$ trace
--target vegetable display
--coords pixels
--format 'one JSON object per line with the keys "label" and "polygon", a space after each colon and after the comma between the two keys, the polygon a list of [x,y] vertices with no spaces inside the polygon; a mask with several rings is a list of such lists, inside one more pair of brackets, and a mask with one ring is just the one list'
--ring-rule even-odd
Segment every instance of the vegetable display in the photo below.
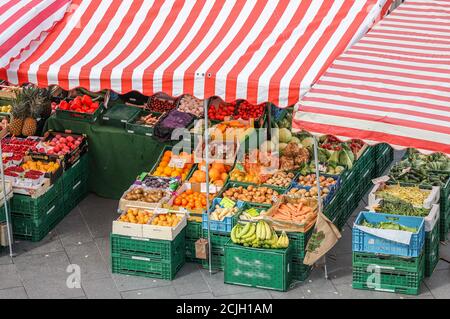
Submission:
{"label": "vegetable display", "polygon": [[280,164],[280,168],[283,170],[292,170],[300,167],[300,165],[307,163],[310,159],[310,152],[305,148],[301,147],[301,145],[297,143],[293,142],[289,142],[285,148],[281,151]]}
{"label": "vegetable display", "polygon": [[276,199],[279,194],[277,191],[272,189],[268,187],[259,187],[251,185],[246,187],[240,186],[236,187],[232,187],[228,189],[224,192],[224,196],[229,198],[235,201],[240,200],[246,202],[250,202],[266,204],[273,204],[276,200]]}
{"label": "vegetable display", "polygon": [[178,110],[182,112],[190,113],[198,117],[203,117],[204,113],[203,100],[201,100],[189,95],[185,95],[180,101],[179,105],[178,106]]}
{"label": "vegetable display", "polygon": [[413,227],[409,227],[393,222],[381,222],[376,224],[363,220],[361,224],[361,226],[378,229],[395,230],[405,231],[415,233],[419,230],[418,229]]}
{"label": "vegetable display", "polygon": [[272,175],[269,179],[264,182],[264,184],[271,185],[279,187],[285,187],[285,188],[289,187],[292,182],[295,175],[295,174],[291,172],[287,173],[282,171],[277,171],[276,173]]}
{"label": "vegetable display", "polygon": [[153,127],[158,121],[160,117],[161,116],[156,116],[151,114],[147,114],[149,115],[142,116],[137,119],[134,123],[140,125],[144,126]]}
{"label": "vegetable display", "polygon": [[142,187],[135,187],[127,192],[124,196],[125,201],[126,200],[135,201],[140,201],[150,203],[156,203],[160,202],[163,198],[167,197],[167,193],[161,190],[158,190],[146,189]]}
{"label": "vegetable display", "polygon": [[211,212],[210,217],[211,220],[219,221],[223,221],[226,217],[231,217],[238,213],[239,209],[236,207],[221,207],[220,205],[216,205],[214,209],[215,210]]}
{"label": "vegetable display", "polygon": [[148,109],[153,112],[157,112],[162,113],[170,111],[175,108],[175,100],[160,98],[156,96],[151,96],[148,101]]}
{"label": "vegetable display", "polygon": [[313,209],[304,202],[302,201],[296,203],[288,203],[290,202],[280,204],[276,210],[272,213],[271,218],[275,220],[281,221],[285,221],[296,222],[300,224],[308,224],[313,221],[314,221],[317,215]]}
{"label": "vegetable display", "polygon": [[289,245],[289,239],[284,231],[279,237],[271,226],[267,222],[263,221],[258,221],[257,223],[249,222],[245,224],[245,226],[238,223],[232,230],[230,235],[232,242],[237,244],[241,244],[246,247],[263,248],[274,249],[287,248]]}
{"label": "vegetable display", "polygon": [[83,95],[82,97],[79,96],[75,97],[75,99],[68,102],[64,100],[63,99],[57,107],[57,109],[76,112],[81,113],[86,113],[93,114],[99,107],[99,103],[97,102],[93,102],[91,97],[87,95]]}
{"label": "vegetable display", "polygon": [[405,187],[398,185],[391,185],[393,186],[388,186],[381,190],[375,193],[377,198],[383,199],[381,204],[375,209],[387,213],[410,216],[426,217],[429,213],[429,209],[424,208],[424,202],[428,197],[430,195],[431,191],[419,189],[419,187]]}
{"label": "vegetable display", "polygon": [[185,128],[191,124],[192,120],[193,120],[192,115],[176,110],[173,110],[167,114],[161,121],[159,124],[161,127],[166,128],[172,129],[179,128]]}
{"label": "vegetable display", "polygon": [[236,103],[232,102],[234,103],[224,103],[217,105],[211,105],[210,103],[208,110],[208,118],[211,120],[220,121],[224,121],[226,117],[231,117],[235,114]]}

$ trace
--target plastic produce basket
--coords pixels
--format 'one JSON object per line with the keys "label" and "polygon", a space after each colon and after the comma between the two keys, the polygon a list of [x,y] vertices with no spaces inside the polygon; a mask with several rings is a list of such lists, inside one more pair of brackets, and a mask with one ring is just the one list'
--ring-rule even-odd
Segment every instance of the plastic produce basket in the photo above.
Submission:
{"label": "plastic produce basket", "polygon": [[[131,118],[130,119],[126,124],[126,129],[128,133],[140,135],[153,136],[154,126],[144,125],[136,123],[137,119],[138,119],[143,116],[148,116],[146,115],[153,114],[151,115],[158,118],[160,117],[162,113],[145,111],[146,110],[141,110],[141,111]],[[156,126],[156,121],[155,124]]]}
{"label": "plastic produce basket", "polygon": [[117,104],[105,111],[102,117],[102,124],[116,127],[121,128],[125,128],[127,123],[140,112],[140,108],[138,108],[121,104]]}
{"label": "plastic produce basket", "polygon": [[427,277],[431,276],[435,268],[439,261],[440,237],[440,225],[438,221],[435,225],[432,231],[426,232],[425,239],[425,276]]}
{"label": "plastic produce basket", "polygon": [[111,252],[125,256],[141,256],[150,258],[156,261],[170,261],[172,257],[178,254],[185,254],[185,230],[182,230],[173,241],[142,238],[137,238],[126,236],[111,234]]}
{"label": "plastic produce basket", "polygon": [[[5,207],[6,206],[2,205],[0,207],[0,223],[5,222],[6,220],[6,214]],[[7,206],[10,212],[11,208],[11,200],[10,198],[7,202]]]}
{"label": "plastic produce basket", "polygon": [[[225,256],[224,251],[223,251],[212,249],[211,256],[212,259],[211,268],[215,270],[222,270],[223,272],[225,265]],[[205,269],[209,269],[209,261],[207,260],[201,260],[202,267]]]}
{"label": "plastic produce basket", "polygon": [[[222,221],[214,220],[209,220],[210,226],[210,230],[219,232],[230,233],[232,229],[236,224],[239,216],[239,210],[234,216],[230,217],[225,217]],[[202,215],[202,228],[207,231],[208,228],[208,216],[205,211]],[[216,205],[220,205],[222,198],[218,198],[216,197],[213,201],[210,210],[211,213],[214,210]],[[239,209],[243,208],[244,202],[241,201],[237,201],[235,206]]]}
{"label": "plastic produce basket", "polygon": [[58,107],[56,110],[56,117],[57,119],[68,120],[73,120],[85,122],[90,123],[95,123],[99,118],[104,111],[104,106],[102,102],[94,113],[86,113],[78,112],[67,110],[63,110]]}
{"label": "plastic produce basket", "polygon": [[312,268],[311,266],[304,265],[302,261],[297,259],[293,259],[292,264],[292,281],[295,282],[302,282],[306,280],[309,276],[311,274]]}
{"label": "plastic produce basket", "polygon": [[186,231],[186,239],[195,240],[196,240],[202,237],[202,223],[193,221],[189,221],[187,222]]}
{"label": "plastic produce basket", "polygon": [[383,143],[384,144],[379,144],[375,146],[375,168],[373,177],[377,177],[381,176],[390,165],[392,163],[394,156],[394,152],[392,147],[388,145]]}
{"label": "plastic produce basket", "polygon": [[[425,260],[422,255],[419,262],[419,270],[412,272],[397,270],[393,270],[389,267],[378,267],[375,265],[353,265],[353,276],[352,287],[357,289],[381,291],[386,292],[392,292],[413,295],[418,295],[420,291],[420,286],[421,282],[424,277],[425,264]],[[380,275],[375,276],[376,272]],[[378,278],[378,282],[374,279]]]}
{"label": "plastic produce basket", "polygon": [[229,284],[233,284],[274,290],[285,291],[289,288],[292,280],[292,248],[282,249],[265,249],[244,247],[239,245],[233,244],[230,240],[225,247],[225,259],[224,282]]}
{"label": "plastic produce basket", "polygon": [[308,232],[304,233],[296,232],[288,232],[287,235],[289,239],[289,244],[292,248],[292,255],[294,259],[296,259],[303,260],[305,256],[306,252],[306,247],[310,237],[311,237],[313,231],[312,227]]}
{"label": "plastic produce basket", "polygon": [[420,270],[422,256],[418,257],[402,257],[391,255],[384,255],[378,254],[357,252],[353,252],[353,266],[367,267],[371,265],[376,265],[383,268],[388,268],[396,271],[419,272]]}
{"label": "plastic produce basket", "polygon": [[[328,188],[330,190],[329,191],[328,195],[324,198],[323,202],[324,206],[328,205],[335,195],[340,186],[341,180],[340,176],[338,175],[321,174],[320,176],[322,176],[326,178],[332,177],[336,180],[336,184]],[[313,187],[311,186],[304,186],[295,182],[294,181],[298,181],[299,175],[296,175],[296,176],[291,185],[287,190],[286,193],[288,193],[292,189],[305,189],[308,191]],[[316,187],[315,184],[314,187]]]}
{"label": "plastic produce basket", "polygon": [[[226,243],[230,240],[230,235],[229,233],[225,233],[217,232],[210,231],[211,248],[216,251],[219,252],[223,253],[225,248]],[[202,237],[207,239],[208,237],[208,232],[207,230],[203,230],[203,235]]]}
{"label": "plastic produce basket", "polygon": [[[376,213],[365,212],[361,212],[358,216],[354,224],[353,229],[352,243],[354,252],[365,252],[392,255],[411,257],[416,257],[420,256],[424,248],[425,234],[424,222],[423,218]],[[356,226],[361,224],[363,220],[376,224],[382,222],[395,222],[404,226],[417,228],[416,232],[412,234],[410,243],[409,245],[396,242],[389,240],[367,233],[356,227]]]}

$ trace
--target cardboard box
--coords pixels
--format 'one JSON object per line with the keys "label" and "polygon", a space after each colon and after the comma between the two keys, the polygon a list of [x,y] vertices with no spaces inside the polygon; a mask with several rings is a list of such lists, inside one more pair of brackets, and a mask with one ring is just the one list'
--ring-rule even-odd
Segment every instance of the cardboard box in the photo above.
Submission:
{"label": "cardboard box", "polygon": [[142,230],[142,237],[147,238],[157,239],[164,240],[171,240],[175,239],[178,234],[187,226],[187,221],[186,214],[178,213],[176,215],[181,217],[181,221],[174,227],[164,226],[151,225],[151,221],[150,219],[149,224],[143,225]]}

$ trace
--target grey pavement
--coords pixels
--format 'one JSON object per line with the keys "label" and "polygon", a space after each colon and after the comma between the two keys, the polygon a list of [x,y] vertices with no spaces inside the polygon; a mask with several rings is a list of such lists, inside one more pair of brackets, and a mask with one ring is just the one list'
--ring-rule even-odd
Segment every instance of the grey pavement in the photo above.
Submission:
{"label": "grey pavement", "polygon": [[[431,278],[424,279],[419,296],[411,296],[381,292],[376,292],[352,289],[351,228],[351,222],[359,211],[365,206],[365,200],[361,201],[360,205],[342,231],[342,238],[327,256],[327,264],[329,279],[325,280],[323,267],[315,268],[310,276],[305,282],[297,284],[287,292],[281,292],[224,284],[223,279],[223,272],[210,273],[198,265],[187,263],[181,270],[173,281],[168,281],[121,275],[111,273],[109,243],[109,237],[112,221],[116,215],[117,201],[101,198],[91,194],[76,207],[45,239],[38,243],[32,243],[24,241],[16,241],[14,247],[17,255],[11,259],[4,248],[0,254],[0,298],[106,298],[110,299],[131,298],[154,298],[209,299],[213,298],[240,299],[250,298],[265,299],[289,299],[330,298],[334,299],[351,298],[368,298],[372,299],[387,298],[450,298],[450,264],[441,260]],[[66,271],[70,264],[79,264],[81,273],[81,287],[68,288],[67,283],[70,274]],[[441,255],[450,256],[450,244],[441,244]]]}

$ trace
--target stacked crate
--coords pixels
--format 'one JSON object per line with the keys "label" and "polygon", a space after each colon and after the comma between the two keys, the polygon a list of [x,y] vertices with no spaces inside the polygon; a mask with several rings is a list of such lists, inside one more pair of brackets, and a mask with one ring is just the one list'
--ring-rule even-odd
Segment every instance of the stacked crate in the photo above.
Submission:
{"label": "stacked crate", "polygon": [[292,272],[292,281],[305,281],[311,273],[311,266],[304,265],[303,261],[306,254],[306,247],[313,230],[312,229],[305,233],[295,232],[289,232],[287,233],[289,240],[289,246],[292,247],[292,262],[291,266]]}
{"label": "stacked crate", "polygon": [[185,252],[186,260],[187,262],[200,263],[203,261],[201,260],[196,258],[195,242],[202,237],[202,224],[201,222],[191,221],[188,220],[186,228],[186,254]]}
{"label": "stacked crate", "polygon": [[440,235],[440,224],[438,220],[430,231],[426,231],[425,236],[425,276],[431,276],[436,266],[439,261]]}
{"label": "stacked crate", "polygon": [[139,238],[114,234],[111,234],[111,256],[112,272],[121,274],[139,276],[169,280],[173,280],[178,272],[185,263],[185,251],[186,245],[185,240],[186,232],[184,228],[173,240],[161,240],[146,238]]}
{"label": "stacked crate", "polygon": [[85,154],[68,169],[66,170],[61,178],[62,179],[62,183],[63,199],[65,215],[67,215],[74,208],[84,199],[88,192],[88,183],[89,169],[88,156],[89,155]]}
{"label": "stacked crate", "polygon": [[[423,218],[376,213],[365,212],[361,212],[356,219],[353,229],[352,243],[353,249],[353,274],[352,287],[358,289],[380,291],[414,295],[419,294],[421,282],[425,275],[425,228]],[[384,222],[388,222],[393,220],[401,225],[417,228],[416,232],[412,234],[411,239],[409,244],[404,244],[383,238],[380,233],[377,235],[367,232],[357,227],[365,220],[373,224],[378,224]]]}
{"label": "stacked crate", "polygon": [[[210,229],[211,258],[211,268],[217,270],[224,270],[225,258],[225,247],[226,243],[230,240],[230,234],[225,232],[211,231]],[[208,269],[209,267],[209,260],[202,260],[202,264],[203,268]],[[208,230],[203,229],[203,238],[208,238]]]}

